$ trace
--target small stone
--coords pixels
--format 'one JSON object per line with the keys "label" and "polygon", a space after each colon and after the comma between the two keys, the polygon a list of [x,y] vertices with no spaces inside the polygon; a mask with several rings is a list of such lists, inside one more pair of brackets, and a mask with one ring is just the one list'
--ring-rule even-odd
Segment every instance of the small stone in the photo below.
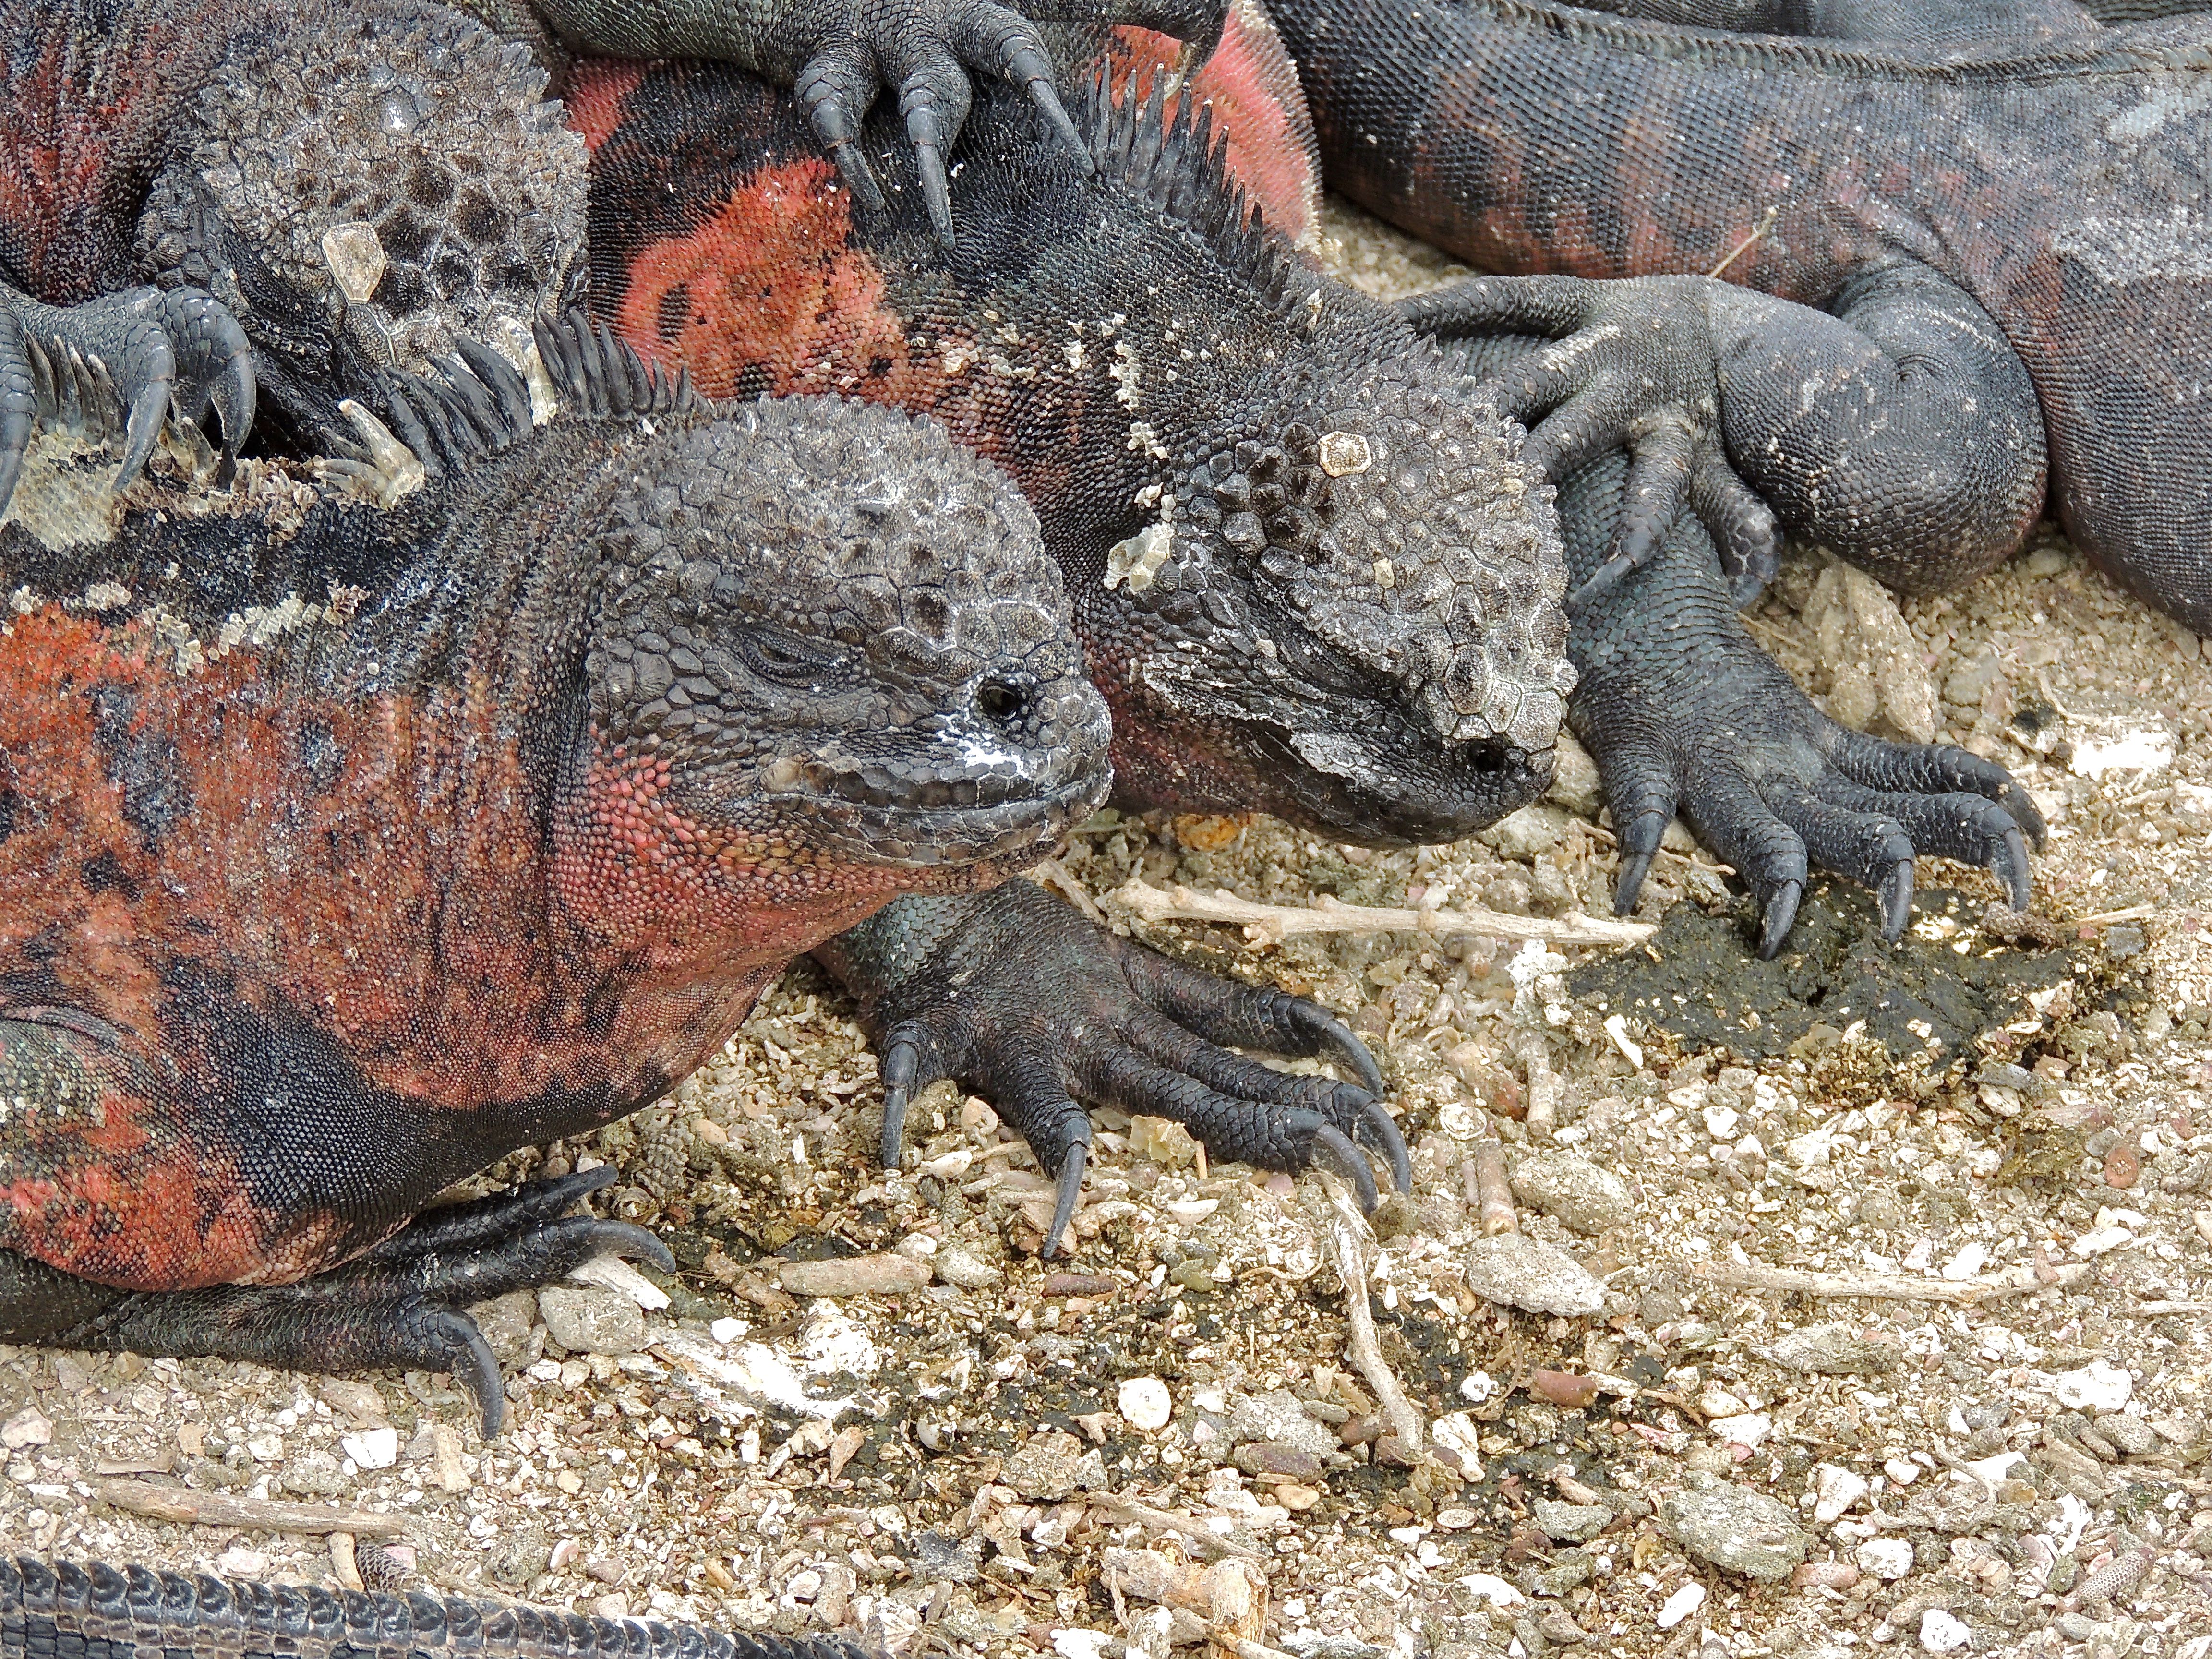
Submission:
{"label": "small stone", "polygon": [[1510,1173],[1513,1194],[1522,1204],[1541,1210],[1576,1232],[1593,1237],[1627,1224],[1633,1218],[1634,1205],[1628,1187],[1620,1176],[1586,1158],[1564,1151],[1537,1151],[1520,1158]]}
{"label": "small stone", "polygon": [[1508,1607],[1523,1604],[1527,1598],[1515,1585],[1502,1578],[1488,1573],[1476,1572],[1455,1580],[1455,1585],[1498,1607]]}
{"label": "small stone", "polygon": [[1717,1480],[1710,1485],[1686,1488],[1662,1500],[1657,1514],[1661,1526],[1681,1547],[1720,1568],[1765,1582],[1784,1582],[1807,1554],[1811,1540],[1788,1509],[1775,1499],[1741,1486]]}
{"label": "small stone", "polygon": [[270,1559],[265,1553],[239,1546],[233,1546],[217,1557],[213,1565],[217,1575],[233,1578],[256,1579],[267,1571]]}
{"label": "small stone", "polygon": [[1103,1483],[1103,1462],[1096,1450],[1086,1451],[1080,1441],[1062,1431],[1047,1430],[1033,1436],[1006,1461],[1000,1479],[1024,1498],[1060,1503],[1080,1487],[1094,1487]]}
{"label": "small stone", "polygon": [[2094,1421],[2097,1431],[2126,1455],[2141,1455],[2156,1450],[2159,1437],[2148,1423],[2139,1416],[2125,1412],[2115,1412],[2099,1416]]}
{"label": "small stone", "polygon": [[957,1540],[940,1532],[925,1530],[914,1537],[914,1565],[916,1574],[925,1583],[969,1583],[975,1582],[980,1572],[980,1551],[976,1540]]}
{"label": "small stone", "polygon": [[1921,1466],[1909,1459],[1902,1457],[1893,1457],[1885,1461],[1883,1467],[1886,1475],[1892,1483],[1899,1486],[1908,1486],[1917,1480],[1923,1472]]}
{"label": "small stone", "polygon": [[2118,1411],[2132,1397],[2133,1380],[2128,1371],[2100,1358],[2083,1368],[2059,1374],[2055,1380],[2055,1393],[2060,1403],[2069,1408],[2099,1413]]}
{"label": "small stone", "polygon": [[1824,1323],[1786,1333],[1759,1352],[1777,1365],[1796,1371],[1825,1375],[1882,1375],[1894,1369],[1899,1362],[1899,1350],[1860,1336],[1849,1327],[1839,1323]]}
{"label": "small stone", "polygon": [[1579,817],[1595,818],[1603,802],[1599,775],[1594,759],[1571,736],[1562,730],[1555,740],[1555,762],[1553,782],[1543,799]]}
{"label": "small stone", "polygon": [[932,1279],[932,1267],[903,1255],[886,1253],[817,1261],[784,1262],[780,1269],[781,1287],[789,1294],[817,1297],[902,1294],[924,1288]]}
{"label": "small stone", "polygon": [[[322,1400],[360,1426],[373,1426],[387,1423],[389,1414],[380,1390],[373,1383],[350,1379],[325,1378],[317,1386]],[[521,1296],[535,1304],[529,1292],[518,1292]]]}
{"label": "small stone", "polygon": [[1565,839],[1573,822],[1565,812],[1555,807],[1538,805],[1521,808],[1480,834],[1477,838],[1497,851],[1502,859],[1526,862],[1553,850]]}
{"label": "small stone", "polygon": [[1334,1430],[1309,1414],[1304,1403],[1287,1389],[1275,1389],[1266,1394],[1240,1395],[1231,1407],[1228,1428],[1233,1440],[1273,1443],[1305,1453],[1316,1459],[1323,1458],[1337,1449],[1340,1440]]}
{"label": "small stone", "polygon": [[1755,1449],[1771,1437],[1773,1427],[1771,1417],[1766,1413],[1746,1412],[1710,1420],[1707,1427],[1726,1443]]}
{"label": "small stone", "polygon": [[34,1406],[27,1406],[0,1426],[0,1446],[12,1451],[51,1444],[53,1434],[53,1424]]}
{"label": "small stone", "polygon": [[1319,1480],[1323,1467],[1320,1458],[1304,1449],[1277,1441],[1252,1441],[1237,1447],[1234,1460],[1238,1469],[1249,1476],[1284,1476],[1301,1480]]}
{"label": "small stone", "polygon": [[552,1285],[538,1291],[539,1310],[551,1339],[570,1352],[619,1355],[638,1352],[645,1340],[644,1311],[628,1296],[607,1289]]}
{"label": "small stone", "polygon": [[1854,1553],[1854,1560],[1861,1570],[1887,1583],[1909,1576],[1916,1561],[1913,1547],[1909,1540],[1894,1537],[1883,1537],[1863,1542]]}
{"label": "small stone", "polygon": [[599,1618],[619,1623],[629,1617],[629,1605],[627,1598],[619,1593],[611,1593],[596,1599],[591,1605],[594,1613]]}
{"label": "small stone", "polygon": [[998,1282],[1004,1277],[1003,1273],[962,1244],[954,1243],[940,1246],[928,1263],[939,1279],[958,1288],[980,1291]]}
{"label": "small stone", "polygon": [[1275,1485],[1274,1495],[1277,1504],[1294,1513],[1301,1513],[1316,1506],[1322,1493],[1315,1487],[1291,1480],[1281,1480]]}
{"label": "small stone", "polygon": [[713,1321],[709,1327],[709,1334],[718,1345],[726,1346],[739,1340],[748,1333],[749,1327],[746,1322],[732,1317],[724,1317]]}
{"label": "small stone", "polygon": [[1467,1530],[1475,1526],[1480,1517],[1477,1511],[1468,1508],[1453,1506],[1438,1510],[1434,1516],[1435,1523],[1441,1529],[1450,1531]]}
{"label": "small stone", "polygon": [[1672,1629],[1694,1614],[1704,1605],[1707,1594],[1703,1583],[1692,1580],[1682,1585],[1668,1598],[1656,1616],[1656,1626],[1662,1631]]}
{"label": "small stone", "polygon": [[257,1462],[267,1463],[282,1462],[285,1454],[285,1444],[282,1434],[272,1429],[260,1431],[249,1436],[245,1443],[247,1451]]}
{"label": "small stone", "polygon": [[1133,1428],[1147,1432],[1164,1427],[1173,1416],[1172,1399],[1165,1384],[1156,1377],[1127,1379],[1120,1384],[1116,1401],[1120,1415]]}
{"label": "small stone", "polygon": [[1821,1464],[1814,1471],[1814,1491],[1815,1500],[1814,1516],[1817,1525],[1832,1524],[1855,1506],[1871,1490],[1870,1482],[1855,1472],[1837,1464]]}
{"label": "small stone", "polygon": [[[517,1290],[473,1308],[471,1312],[494,1354],[505,1366],[518,1367],[529,1362],[531,1338],[538,1316],[537,1298],[533,1291]],[[335,1398],[331,1403],[346,1410]]]}
{"label": "small stone", "polygon": [[1944,1654],[1960,1650],[1972,1644],[1972,1633],[1970,1628],[1953,1614],[1940,1608],[1929,1608],[1922,1615],[1918,1633],[1921,1647],[1929,1653]]}
{"label": "small stone", "polygon": [[1603,1311],[1604,1287],[1593,1275],[1561,1251],[1521,1234],[1503,1234],[1477,1241],[1467,1250],[1464,1277],[1475,1293],[1494,1303],[1565,1317],[1586,1317]]}
{"label": "small stone", "polygon": [[1540,1497],[1534,1500],[1533,1511],[1536,1525],[1549,1539],[1581,1543],[1596,1535],[1614,1519],[1613,1511],[1602,1506],[1570,1504]]}
{"label": "small stone", "polygon": [[596,1286],[629,1297],[643,1311],[659,1311],[670,1307],[672,1297],[631,1264],[612,1255],[603,1255],[585,1262],[569,1275],[572,1282]]}
{"label": "small stone", "polygon": [[341,1450],[362,1470],[380,1470],[394,1467],[398,1462],[400,1447],[398,1432],[394,1427],[382,1426],[345,1434],[340,1437]]}

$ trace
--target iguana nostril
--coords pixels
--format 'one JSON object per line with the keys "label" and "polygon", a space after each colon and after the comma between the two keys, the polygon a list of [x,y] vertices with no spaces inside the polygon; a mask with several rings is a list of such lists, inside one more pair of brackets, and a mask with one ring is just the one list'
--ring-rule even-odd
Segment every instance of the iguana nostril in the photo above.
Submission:
{"label": "iguana nostril", "polygon": [[1001,728],[1010,728],[1024,720],[1033,707],[1036,693],[1036,686],[1006,679],[994,679],[985,682],[977,693],[975,705],[984,718]]}

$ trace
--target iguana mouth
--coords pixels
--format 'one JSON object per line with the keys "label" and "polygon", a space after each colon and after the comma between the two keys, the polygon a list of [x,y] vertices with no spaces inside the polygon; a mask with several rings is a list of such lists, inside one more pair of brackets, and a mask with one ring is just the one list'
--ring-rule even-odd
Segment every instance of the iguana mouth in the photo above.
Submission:
{"label": "iguana mouth", "polygon": [[1054,787],[1013,799],[976,805],[890,805],[840,798],[814,800],[809,838],[854,861],[877,866],[915,871],[976,866],[975,885],[1018,870],[1053,854],[1069,830],[1104,805],[1112,776],[1103,765],[1069,775]]}

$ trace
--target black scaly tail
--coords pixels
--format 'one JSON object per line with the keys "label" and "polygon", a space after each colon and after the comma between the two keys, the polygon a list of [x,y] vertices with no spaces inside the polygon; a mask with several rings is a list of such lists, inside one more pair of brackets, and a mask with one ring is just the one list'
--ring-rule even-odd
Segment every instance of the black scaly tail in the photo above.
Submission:
{"label": "black scaly tail", "polygon": [[870,1650],[847,1638],[757,1637],[651,1620],[619,1620],[418,1594],[366,1593],[228,1581],[131,1565],[57,1564],[0,1555],[0,1659],[81,1654],[83,1659],[372,1659],[399,1654],[410,1659],[459,1659],[465,1655],[514,1659],[873,1659]]}

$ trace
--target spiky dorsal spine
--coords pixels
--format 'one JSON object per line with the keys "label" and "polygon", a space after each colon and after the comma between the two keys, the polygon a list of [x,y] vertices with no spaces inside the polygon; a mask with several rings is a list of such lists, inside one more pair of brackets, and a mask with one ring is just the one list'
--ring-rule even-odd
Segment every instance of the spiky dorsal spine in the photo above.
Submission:
{"label": "spiky dorsal spine", "polygon": [[1260,210],[1227,172],[1228,137],[1213,137],[1212,106],[1180,92],[1171,117],[1165,109],[1167,74],[1154,75],[1146,91],[1139,91],[1133,78],[1117,101],[1106,66],[1101,65],[1091,85],[1087,139],[1097,171],[1152,200],[1165,215],[1196,232],[1266,305],[1287,307],[1297,295],[1299,269],[1290,244],[1265,223]]}
{"label": "spiky dorsal spine", "polygon": [[[437,376],[387,375],[380,386],[395,434],[417,455],[428,477],[465,468],[481,457],[505,450],[530,435],[533,423],[529,387],[501,354],[465,338],[457,342],[457,354],[436,363]],[[560,407],[556,418],[620,419],[688,410],[698,404],[686,370],[672,377],[658,364],[649,364],[578,306],[556,318],[536,319],[532,331],[541,363]]]}

